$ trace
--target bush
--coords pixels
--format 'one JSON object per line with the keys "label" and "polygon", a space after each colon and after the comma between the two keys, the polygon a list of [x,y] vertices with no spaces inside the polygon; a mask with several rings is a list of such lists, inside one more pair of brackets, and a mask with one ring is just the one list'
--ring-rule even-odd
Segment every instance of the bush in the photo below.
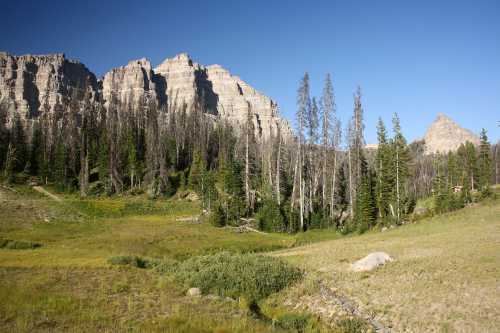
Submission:
{"label": "bush", "polygon": [[211,211],[209,217],[209,221],[212,225],[217,227],[221,227],[225,226],[226,222],[226,217],[224,211],[219,202],[216,202],[213,209]]}
{"label": "bush", "polygon": [[337,328],[340,333],[362,333],[367,331],[368,327],[368,326],[365,321],[359,318],[347,318],[337,321],[336,324]]}
{"label": "bush", "polygon": [[262,206],[259,210],[256,215],[257,224],[259,229],[264,231],[271,232],[281,232],[286,231],[286,225],[284,217],[277,203],[274,199],[270,198],[269,199],[265,199]]}
{"label": "bush", "polygon": [[42,246],[40,245],[42,244],[38,243],[29,241],[21,241],[4,239],[0,239],[0,248],[11,249],[21,250],[28,249],[34,249]]}
{"label": "bush", "polygon": [[302,272],[277,258],[253,254],[233,254],[226,252],[217,253],[219,254],[194,257],[177,264],[174,268],[170,263],[168,271],[172,272],[175,279],[188,287],[199,287],[204,294],[216,294],[223,297],[243,297],[252,303],[279,291],[297,280],[302,276]]}
{"label": "bush", "polygon": [[149,259],[143,258],[136,256],[115,256],[108,259],[108,263],[112,264],[113,265],[128,265],[133,267],[149,269],[155,267],[160,264],[160,261],[156,259]]}
{"label": "bush", "polygon": [[273,320],[273,325],[286,330],[290,330],[296,332],[305,332],[307,327],[310,325],[311,315],[307,314],[285,313]]}

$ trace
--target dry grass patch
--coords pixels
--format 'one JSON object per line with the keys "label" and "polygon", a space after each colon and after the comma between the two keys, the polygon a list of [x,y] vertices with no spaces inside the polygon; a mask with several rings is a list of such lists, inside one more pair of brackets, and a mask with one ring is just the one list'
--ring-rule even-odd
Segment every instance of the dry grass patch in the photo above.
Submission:
{"label": "dry grass patch", "polygon": [[[334,289],[354,300],[365,313],[371,314],[378,320],[398,332],[441,331],[472,332],[491,332],[500,330],[500,234],[500,200],[485,203],[382,233],[372,233],[358,237],[347,238],[319,243],[295,249],[280,251],[276,254],[314,273],[309,275],[308,279],[319,279]],[[354,273],[349,270],[349,264],[374,251],[385,251],[397,260],[369,273]],[[298,287],[293,296],[306,307],[311,304],[319,311],[328,304],[317,301],[318,297],[304,296]]]}

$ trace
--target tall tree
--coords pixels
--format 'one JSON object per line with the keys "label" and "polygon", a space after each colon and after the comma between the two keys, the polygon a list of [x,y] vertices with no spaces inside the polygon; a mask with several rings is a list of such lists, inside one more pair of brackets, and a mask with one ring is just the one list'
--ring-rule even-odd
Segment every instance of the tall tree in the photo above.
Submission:
{"label": "tall tree", "polygon": [[[298,91],[296,120],[297,126],[297,144],[296,163],[294,175],[294,185],[293,194],[297,193],[295,187],[298,186],[299,198],[299,207],[300,211],[299,215],[300,223],[300,230],[304,230],[304,191],[303,168],[304,157],[303,148],[305,138],[304,137],[304,131],[306,118],[306,114],[310,113],[311,104],[309,82],[309,76],[307,71],[301,81]],[[292,198],[293,201],[296,198]]]}
{"label": "tall tree", "polygon": [[483,128],[480,134],[480,143],[478,160],[479,184],[479,189],[482,193],[486,194],[490,192],[491,174],[492,170],[491,149],[486,130]]}
{"label": "tall tree", "polygon": [[[325,212],[328,201],[327,198],[327,175],[329,150],[332,150],[333,140],[332,129],[334,125],[335,111],[335,104],[333,86],[330,75],[327,73],[320,103],[322,118],[322,136],[321,134],[322,142],[322,160],[321,164],[322,172],[322,207]],[[334,164],[334,173],[335,171],[335,162]],[[332,154],[336,154],[334,150]]]}
{"label": "tall tree", "polygon": [[388,141],[386,129],[384,124],[381,118],[379,118],[377,126],[378,147],[375,159],[376,179],[376,199],[377,209],[379,217],[383,219],[389,215],[389,206],[391,198],[391,190],[393,187],[393,178],[391,164],[391,148]]}
{"label": "tall tree", "polygon": [[397,224],[401,222],[402,215],[407,211],[403,205],[408,201],[408,191],[407,183],[409,175],[409,151],[404,137],[401,131],[400,121],[398,115],[395,113],[393,117],[393,129],[394,137],[392,141],[392,155],[393,153],[392,171],[395,178],[393,195],[394,207],[394,214]]}

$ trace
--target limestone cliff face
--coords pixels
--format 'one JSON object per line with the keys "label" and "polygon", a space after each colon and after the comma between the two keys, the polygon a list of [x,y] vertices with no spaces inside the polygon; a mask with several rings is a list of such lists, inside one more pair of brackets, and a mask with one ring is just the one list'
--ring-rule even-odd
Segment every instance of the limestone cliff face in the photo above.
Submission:
{"label": "limestone cliff face", "polygon": [[5,53],[0,53],[0,100],[5,101],[25,119],[36,119],[45,109],[44,105],[49,104],[49,112],[58,104],[73,97],[75,91],[80,93],[85,89],[90,92],[93,99],[102,101],[106,107],[113,101],[118,102],[123,112],[129,110],[140,112],[140,104],[153,103],[170,111],[186,110],[188,113],[197,102],[204,106],[204,111],[212,115],[214,119],[227,120],[238,128],[246,123],[248,109],[255,126],[257,138],[264,140],[277,133],[278,126],[285,140],[292,140],[293,136],[290,126],[286,120],[279,117],[277,104],[268,97],[262,94],[237,77],[232,75],[219,65],[203,66],[192,61],[187,54],[180,54],[163,62],[154,69],[147,59],[131,60],[127,65],[113,69],[104,75],[99,84],[95,76],[83,64],[66,59],[62,54],[36,56],[28,55],[16,57]]}
{"label": "limestone cliff face", "polygon": [[106,74],[102,80],[102,98],[106,107],[113,101],[120,104],[122,107],[137,111],[138,106],[153,102],[159,104],[163,104],[166,98],[164,90],[165,83],[160,77],[154,74],[150,62],[144,58],[131,61],[125,66],[113,69]]}
{"label": "limestone cliff face", "polygon": [[45,55],[37,56],[32,55],[14,56],[4,52],[0,52],[0,100],[5,102],[19,114],[22,119],[32,119],[38,117],[40,113],[45,111],[47,105],[50,113],[54,109],[55,105],[76,94],[81,94],[85,91],[90,92],[92,98],[96,99],[98,90],[96,77],[81,63],[69,60],[62,54]]}
{"label": "limestone cliff face", "polygon": [[277,104],[268,97],[260,93],[239,78],[232,75],[219,65],[203,66],[192,61],[187,54],[183,53],[172,58],[168,58],[152,70],[148,61],[144,59],[131,62],[126,66],[115,69],[105,75],[103,82],[103,100],[109,100],[112,92],[117,96],[122,103],[129,101],[137,105],[139,99],[143,96],[148,96],[156,98],[159,105],[167,105],[169,110],[180,110],[184,109],[189,112],[197,100],[204,105],[206,112],[233,123],[237,127],[245,124],[249,107],[256,130],[257,138],[268,139],[271,134],[276,135],[278,126],[280,127],[282,135],[287,139],[292,138],[292,131],[287,121],[279,117]]}
{"label": "limestone cliff face", "polygon": [[211,82],[213,90],[217,97],[217,109],[220,116],[227,119],[235,124],[244,125],[247,118],[247,113],[249,109],[252,115],[255,127],[258,132],[256,136],[266,139],[271,135],[276,135],[278,126],[281,128],[281,134],[287,138],[292,138],[292,131],[288,123],[279,117],[277,104],[268,97],[262,94],[253,88],[236,76],[231,75],[228,71],[218,65],[211,65],[206,68],[208,81]]}
{"label": "limestone cliff face", "polygon": [[450,118],[443,114],[439,114],[434,122],[430,126],[427,131],[424,138],[425,144],[425,154],[438,153],[445,153],[451,151],[456,151],[461,144],[467,141],[479,146],[480,141],[478,137],[470,131],[461,127]]}

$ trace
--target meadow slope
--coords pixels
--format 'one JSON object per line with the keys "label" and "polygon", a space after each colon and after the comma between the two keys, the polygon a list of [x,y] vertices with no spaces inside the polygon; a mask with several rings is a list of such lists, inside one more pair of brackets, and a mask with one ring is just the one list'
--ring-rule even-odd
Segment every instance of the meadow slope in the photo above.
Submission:
{"label": "meadow slope", "polygon": [[[356,237],[344,238],[276,252],[274,254],[300,266],[310,273],[304,283],[290,291],[283,299],[292,299],[291,307],[308,309],[321,315],[326,319],[342,312],[342,308],[324,299],[322,286],[326,286],[333,292],[348,298],[365,314],[372,317],[395,332],[500,332],[500,201],[489,200],[477,205],[384,232],[374,232]],[[374,251],[385,251],[395,258],[394,262],[368,273],[350,272],[350,264]]]}

